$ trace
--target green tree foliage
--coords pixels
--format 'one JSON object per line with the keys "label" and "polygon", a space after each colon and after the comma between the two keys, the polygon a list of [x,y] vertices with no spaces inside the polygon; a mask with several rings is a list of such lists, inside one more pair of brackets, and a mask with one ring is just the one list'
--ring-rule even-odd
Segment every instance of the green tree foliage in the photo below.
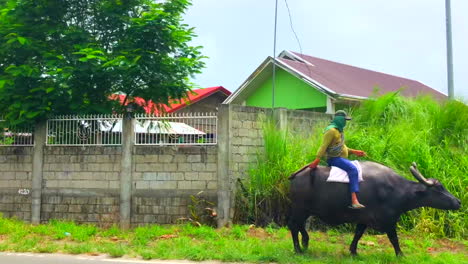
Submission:
{"label": "green tree foliage", "polygon": [[23,124],[55,114],[123,112],[123,108],[117,101],[109,100],[109,96],[115,93],[124,93],[129,98],[138,96],[157,103],[168,103],[168,99],[177,99],[185,96],[189,88],[189,77],[200,72],[203,65],[200,47],[189,46],[188,42],[195,36],[192,28],[182,22],[182,14],[190,4],[190,0],[170,0],[164,1],[136,0],[0,0],[0,113],[10,125]]}

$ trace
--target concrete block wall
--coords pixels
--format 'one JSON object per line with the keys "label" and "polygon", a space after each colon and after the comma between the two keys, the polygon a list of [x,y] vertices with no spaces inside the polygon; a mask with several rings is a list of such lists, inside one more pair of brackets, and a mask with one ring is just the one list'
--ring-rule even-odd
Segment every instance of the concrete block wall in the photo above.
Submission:
{"label": "concrete block wall", "polygon": [[101,225],[108,225],[119,222],[119,199],[120,183],[119,179],[121,156],[121,147],[86,146],[56,147],[49,146],[44,148],[43,181],[43,186],[41,204],[41,222],[45,222],[51,219],[64,219],[79,222],[95,223]]}
{"label": "concrete block wall", "polygon": [[[280,127],[287,127],[308,130],[315,123],[331,119],[327,115],[301,111],[292,111],[284,109],[269,109],[231,105],[221,105],[219,109],[218,130],[218,146],[133,146],[132,133],[125,132],[122,146],[115,147],[109,146],[46,146],[37,143],[35,147],[0,147],[0,211],[7,217],[15,216],[26,221],[43,222],[53,219],[64,219],[108,225],[120,222],[122,227],[152,223],[175,223],[179,218],[189,216],[190,197],[202,191],[202,198],[216,203],[220,220],[217,224],[224,225],[233,214],[235,184],[237,180],[246,178],[257,153],[264,148],[262,125],[265,118],[274,118]],[[45,124],[41,129],[37,129],[35,136],[37,142],[45,142]],[[127,131],[132,131],[131,122],[125,121]],[[37,139],[42,134],[42,140]]]}
{"label": "concrete block wall", "polygon": [[19,219],[26,221],[30,221],[31,217],[31,195],[30,190],[31,186],[32,164],[32,147],[0,147],[0,211],[4,217],[16,217]]}
{"label": "concrete block wall", "polygon": [[189,216],[188,207],[190,203],[190,196],[195,195],[202,191],[204,199],[216,202],[217,179],[217,146],[167,146],[163,147],[147,146],[135,146],[134,150],[133,171],[133,179],[132,220],[132,224],[140,225],[148,222],[167,223],[175,223],[178,219]]}
{"label": "concrete block wall", "polygon": [[314,112],[298,110],[286,110],[288,129],[296,133],[307,134],[313,132],[313,127],[318,123],[323,123],[325,128],[331,120],[331,115],[323,113]]}
{"label": "concrete block wall", "polygon": [[251,164],[255,159],[257,153],[262,150],[264,145],[263,138],[263,133],[262,126],[267,117],[271,117],[272,110],[263,108],[239,106],[235,105],[231,107],[231,125],[229,130],[231,138],[230,143],[231,160],[230,165],[230,173],[231,179],[244,178],[246,177]]}

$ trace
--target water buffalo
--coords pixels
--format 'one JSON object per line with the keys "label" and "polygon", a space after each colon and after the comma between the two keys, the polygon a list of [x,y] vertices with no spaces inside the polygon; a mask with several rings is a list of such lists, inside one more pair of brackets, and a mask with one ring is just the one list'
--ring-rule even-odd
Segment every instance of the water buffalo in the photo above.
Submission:
{"label": "water buffalo", "polygon": [[456,210],[460,208],[461,202],[446,190],[440,182],[434,179],[425,179],[417,169],[415,162],[409,169],[418,182],[409,181],[387,167],[378,163],[367,161],[360,162],[362,168],[364,181],[360,183],[359,199],[367,208],[357,210],[348,208],[350,201],[348,184],[340,183],[326,182],[330,168],[320,166],[314,170],[306,168],[290,177],[290,195],[291,205],[288,217],[288,226],[291,231],[295,251],[298,253],[302,252],[298,238],[298,232],[302,234],[302,246],[305,250],[308,246],[309,237],[305,228],[305,222],[309,216],[314,215],[318,217],[327,224],[336,225],[347,223],[357,223],[353,241],[350,246],[351,255],[356,255],[358,242],[367,227],[386,233],[397,255],[402,255],[396,231],[396,224],[401,214],[413,209],[421,207],[430,207],[448,210]]}

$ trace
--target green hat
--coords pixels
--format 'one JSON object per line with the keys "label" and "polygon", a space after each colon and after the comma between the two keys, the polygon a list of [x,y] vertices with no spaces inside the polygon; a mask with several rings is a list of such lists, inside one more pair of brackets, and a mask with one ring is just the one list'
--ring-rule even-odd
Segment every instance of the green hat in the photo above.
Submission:
{"label": "green hat", "polygon": [[348,115],[346,111],[342,110],[339,110],[335,112],[335,116],[344,116],[346,120],[352,120],[351,116]]}

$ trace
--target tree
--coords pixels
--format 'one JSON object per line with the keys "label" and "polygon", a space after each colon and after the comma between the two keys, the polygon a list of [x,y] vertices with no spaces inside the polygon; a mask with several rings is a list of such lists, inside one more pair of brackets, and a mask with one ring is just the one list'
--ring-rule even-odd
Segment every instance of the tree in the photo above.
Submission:
{"label": "tree", "polygon": [[190,89],[189,77],[200,72],[204,65],[200,51],[201,47],[191,47],[188,43],[195,35],[193,29],[182,23],[182,14],[190,4],[190,0],[170,0],[162,1],[140,0],[0,0],[0,113],[9,125],[18,125],[44,119],[51,115],[62,114],[105,113],[126,111],[119,102],[109,99],[112,94],[123,93],[129,98],[138,96],[157,103],[167,103],[171,99],[178,99],[185,96]]}

